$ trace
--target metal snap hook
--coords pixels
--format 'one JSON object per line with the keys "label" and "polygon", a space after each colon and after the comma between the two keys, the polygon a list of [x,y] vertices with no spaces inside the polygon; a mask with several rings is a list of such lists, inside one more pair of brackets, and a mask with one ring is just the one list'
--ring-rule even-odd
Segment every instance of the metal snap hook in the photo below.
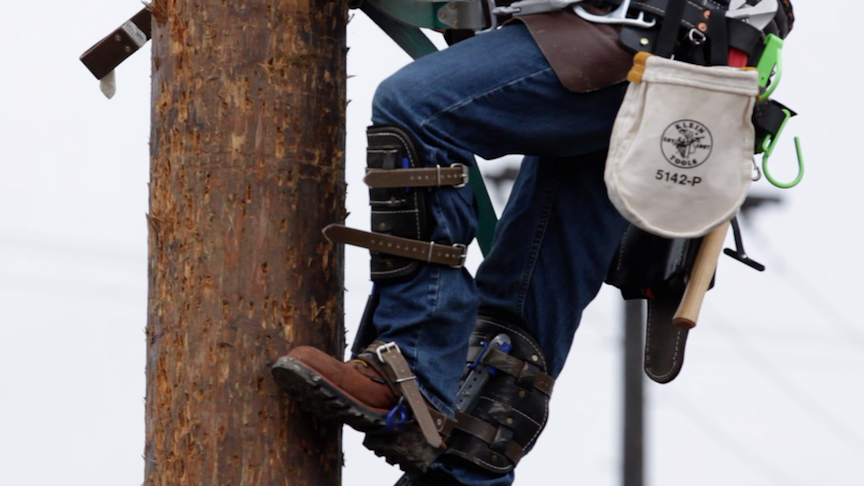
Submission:
{"label": "metal snap hook", "polygon": [[646,22],[644,10],[639,12],[636,18],[626,17],[632,0],[623,0],[618,8],[606,15],[596,15],[592,14],[579,5],[573,6],[573,10],[577,15],[586,20],[597,23],[618,24],[627,25],[644,28],[649,28],[656,25],[656,18]]}

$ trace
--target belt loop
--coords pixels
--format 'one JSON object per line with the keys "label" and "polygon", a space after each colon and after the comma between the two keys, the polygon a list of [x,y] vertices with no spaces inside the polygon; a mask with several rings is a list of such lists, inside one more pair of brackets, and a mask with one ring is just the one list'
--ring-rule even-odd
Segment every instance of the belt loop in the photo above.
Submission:
{"label": "belt loop", "polygon": [[427,258],[427,262],[431,263],[432,258],[433,254],[434,245],[435,245],[434,241],[432,242],[430,242],[429,251]]}

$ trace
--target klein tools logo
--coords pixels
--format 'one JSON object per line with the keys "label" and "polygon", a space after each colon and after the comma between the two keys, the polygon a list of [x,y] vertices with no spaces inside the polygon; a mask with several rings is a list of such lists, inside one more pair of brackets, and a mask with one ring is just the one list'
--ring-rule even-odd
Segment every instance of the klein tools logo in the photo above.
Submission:
{"label": "klein tools logo", "polygon": [[713,140],[710,132],[705,125],[693,120],[680,120],[670,125],[665,129],[661,141],[661,149],[666,160],[671,164],[680,168],[694,168],[704,163],[709,157],[712,151]]}

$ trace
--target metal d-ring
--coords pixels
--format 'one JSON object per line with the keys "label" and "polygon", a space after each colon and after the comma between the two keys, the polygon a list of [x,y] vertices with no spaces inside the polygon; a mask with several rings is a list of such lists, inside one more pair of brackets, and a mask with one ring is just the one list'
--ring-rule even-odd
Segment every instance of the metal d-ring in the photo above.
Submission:
{"label": "metal d-ring", "polygon": [[652,19],[650,22],[645,20],[645,12],[640,11],[636,18],[626,17],[630,7],[631,0],[623,0],[618,8],[606,15],[593,15],[578,4],[573,6],[573,10],[577,15],[586,20],[597,23],[618,24],[627,25],[644,28],[648,28],[653,27],[656,23],[656,19]]}
{"label": "metal d-ring", "polygon": [[689,31],[688,35],[688,39],[695,45],[700,45],[704,43],[707,38],[705,34],[694,28]]}

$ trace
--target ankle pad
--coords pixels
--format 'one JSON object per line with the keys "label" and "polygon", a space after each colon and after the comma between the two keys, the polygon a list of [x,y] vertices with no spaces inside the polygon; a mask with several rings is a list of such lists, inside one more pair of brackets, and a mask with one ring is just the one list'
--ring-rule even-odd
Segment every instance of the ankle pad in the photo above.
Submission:
{"label": "ankle pad", "polygon": [[[457,401],[456,423],[448,440],[448,448],[445,454],[456,456],[488,471],[498,474],[505,474],[512,470],[529,448],[533,446],[547,422],[549,401],[555,380],[548,375],[546,359],[537,343],[529,333],[514,323],[498,318],[491,318],[480,315],[470,339],[468,362]],[[480,384],[478,393],[473,397],[470,390]]]}

